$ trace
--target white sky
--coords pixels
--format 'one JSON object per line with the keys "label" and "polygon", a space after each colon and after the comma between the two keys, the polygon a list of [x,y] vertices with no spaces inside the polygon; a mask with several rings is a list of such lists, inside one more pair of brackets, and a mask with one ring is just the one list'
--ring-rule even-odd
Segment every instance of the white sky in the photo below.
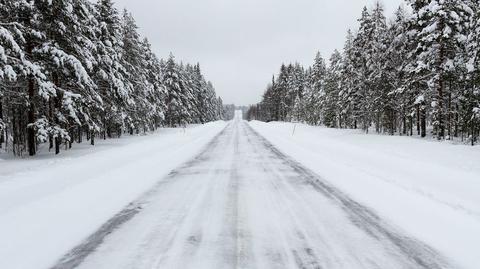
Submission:
{"label": "white sky", "polygon": [[[224,99],[224,103],[234,103],[238,105],[245,105],[258,102],[273,73],[277,72],[282,62],[291,62],[298,61],[306,66],[312,64],[316,51],[320,51],[324,58],[328,59],[333,50],[342,48],[348,28],[356,29],[363,5],[372,6],[375,0],[114,0],[119,9],[127,8],[134,16],[140,29],[141,34],[148,37],[157,55],[165,59],[172,51],[178,60],[192,63],[199,62],[207,79],[212,81],[218,94]],[[381,0],[386,9],[386,16],[390,17],[403,0]]]}

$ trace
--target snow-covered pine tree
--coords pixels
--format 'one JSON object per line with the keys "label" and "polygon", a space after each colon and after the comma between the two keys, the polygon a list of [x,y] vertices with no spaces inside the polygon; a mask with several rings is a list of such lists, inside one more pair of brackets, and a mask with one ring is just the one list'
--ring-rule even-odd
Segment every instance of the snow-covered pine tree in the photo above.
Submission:
{"label": "snow-covered pine tree", "polygon": [[326,76],[324,90],[324,95],[322,105],[323,123],[328,127],[335,128],[339,128],[339,122],[340,108],[338,104],[339,95],[341,90],[342,62],[342,57],[339,51],[335,50],[330,59],[330,63],[326,73]]}
{"label": "snow-covered pine tree", "polygon": [[358,104],[356,79],[355,58],[355,53],[353,43],[355,38],[350,29],[348,30],[343,50],[342,60],[341,92],[340,90],[338,104],[341,109],[339,117],[339,128],[357,128],[357,119],[355,113]]}
{"label": "snow-covered pine tree", "polygon": [[150,129],[154,129],[160,126],[165,119],[166,103],[167,92],[163,84],[162,77],[162,72],[160,62],[157,57],[153,52],[149,41],[145,38],[142,43],[142,56],[144,59],[144,67],[146,83],[148,85],[146,94],[149,108],[146,116],[150,124]]}
{"label": "snow-covered pine tree", "polygon": [[166,63],[166,68],[164,78],[164,84],[168,93],[167,102],[166,121],[167,125],[173,127],[178,126],[182,126],[188,123],[190,119],[189,109],[191,108],[188,103],[192,99],[188,96],[186,86],[184,81],[185,77],[182,73],[183,71],[175,62],[173,54],[170,54],[169,58]]}
{"label": "snow-covered pine tree", "polygon": [[373,56],[373,42],[372,37],[374,33],[374,27],[371,15],[368,9],[364,7],[360,20],[359,18],[360,27],[357,34],[354,39],[353,44],[354,56],[353,60],[355,71],[355,76],[354,76],[356,88],[351,100],[352,104],[355,121],[361,120],[363,130],[367,131],[371,124],[372,118],[373,102],[371,92],[373,86],[370,77],[371,70],[369,65],[370,61]]}
{"label": "snow-covered pine tree", "polygon": [[466,82],[460,103],[463,109],[460,113],[462,129],[462,134],[465,133],[469,134],[470,141],[473,146],[479,138],[480,134],[480,8],[478,5],[477,1],[469,1],[469,6],[472,10],[473,15],[471,18],[466,48]]}
{"label": "snow-covered pine tree", "polygon": [[133,103],[129,105],[125,112],[126,114],[125,123],[130,134],[137,133],[141,130],[145,132],[149,129],[150,125],[148,116],[152,109],[151,105],[148,99],[153,86],[147,78],[147,64],[145,60],[146,51],[144,51],[136,23],[132,15],[126,10],[124,10],[122,24],[122,49],[121,60],[122,64],[125,68],[128,80],[131,84],[133,86],[131,96]]}
{"label": "snow-covered pine tree", "polygon": [[398,115],[395,120],[401,130],[400,134],[413,134],[414,120],[415,110],[414,106],[415,94],[408,83],[407,68],[410,62],[409,54],[415,44],[411,40],[408,35],[408,13],[402,6],[396,10],[394,20],[390,23],[387,34],[387,47],[386,51],[387,59],[385,69],[388,78],[387,83],[390,84],[391,90],[388,94],[388,105]]}
{"label": "snow-covered pine tree", "polygon": [[206,116],[207,114],[207,84],[201,72],[201,68],[198,62],[194,67],[188,70],[192,84],[191,86],[195,96],[194,113],[195,114],[191,116],[194,118],[194,122],[203,123],[207,122]]}
{"label": "snow-covered pine tree", "polygon": [[308,77],[308,86],[305,90],[305,93],[303,97],[304,101],[304,108],[307,115],[306,122],[316,125],[320,123],[322,119],[321,110],[321,99],[324,93],[324,89],[327,70],[325,61],[318,51],[315,57],[314,63]]}
{"label": "snow-covered pine tree", "polygon": [[71,143],[74,130],[80,126],[90,117],[82,108],[82,98],[93,93],[96,86],[86,69],[91,69],[91,55],[87,52],[88,48],[80,46],[80,44],[91,44],[82,28],[83,23],[87,14],[78,14],[74,6],[80,10],[85,11],[81,6],[88,4],[83,1],[63,0],[59,1],[35,1],[41,20],[39,30],[45,33],[43,43],[33,51],[41,59],[48,74],[55,87],[55,95],[47,100],[47,105],[39,108],[39,112],[42,116],[35,125],[38,135],[38,140],[42,140],[41,133],[47,132],[51,147],[55,146],[55,153],[58,154],[60,150],[60,144],[64,141]]}
{"label": "snow-covered pine tree", "polygon": [[413,4],[414,17],[418,30],[416,38],[418,42],[417,65],[417,73],[425,70],[429,94],[423,98],[428,98],[431,103],[434,132],[438,139],[444,139],[446,136],[447,122],[450,112],[450,103],[448,100],[455,90],[454,86],[456,63],[456,58],[464,45],[466,38],[468,26],[471,15],[471,9],[461,0],[432,0],[428,4],[424,3],[421,5],[417,3]]}
{"label": "snow-covered pine tree", "polygon": [[396,128],[395,120],[396,118],[396,113],[391,95],[390,94],[393,88],[388,79],[388,74],[386,68],[389,57],[387,53],[388,43],[388,31],[386,19],[384,15],[384,8],[380,2],[376,2],[371,13],[371,19],[372,25],[370,40],[371,45],[369,46],[371,49],[367,61],[369,88],[367,92],[370,105],[372,119],[375,123],[377,133],[387,130],[389,134],[394,135]]}
{"label": "snow-covered pine tree", "polygon": [[41,140],[47,136],[46,132],[37,132],[36,129],[44,131],[37,126],[38,110],[43,101],[55,96],[56,90],[53,84],[49,82],[47,74],[36,50],[46,42],[46,35],[41,28],[41,18],[37,3],[33,1],[3,1],[0,6],[2,14],[1,25],[1,44],[4,52],[8,53],[8,57],[1,62],[8,62],[3,68],[4,77],[1,81],[2,93],[2,98],[9,107],[2,108],[6,123],[8,140],[12,141],[10,149],[17,155],[22,155],[25,150],[32,156],[36,154],[37,139]]}
{"label": "snow-covered pine tree", "polygon": [[10,91],[11,86],[17,82],[17,73],[15,70],[15,66],[22,62],[25,57],[24,52],[18,43],[14,34],[19,32],[18,27],[20,26],[15,23],[11,17],[13,10],[13,5],[9,2],[2,1],[0,4],[0,149],[3,148],[4,143],[8,142],[7,123],[8,125],[8,112],[3,112],[9,109],[8,104],[13,95]]}
{"label": "snow-covered pine tree", "polygon": [[117,10],[114,6],[112,0],[98,0],[95,6],[95,17],[98,22],[97,34],[98,38],[96,43],[97,51],[97,64],[95,67],[95,74],[94,78],[103,101],[103,110],[99,116],[102,123],[101,128],[95,129],[90,129],[92,141],[94,143],[95,134],[102,131],[104,140],[108,133],[115,131],[120,134],[127,127],[125,119],[128,117],[127,108],[136,104],[132,98],[133,86],[128,79],[129,75],[125,67],[121,57],[122,47],[122,24]]}
{"label": "snow-covered pine tree", "polygon": [[289,76],[288,71],[288,67],[284,64],[282,64],[279,75],[278,75],[276,83],[275,82],[273,90],[274,98],[274,102],[277,107],[276,120],[280,121],[284,121],[286,119],[287,111],[287,98],[288,82]]}

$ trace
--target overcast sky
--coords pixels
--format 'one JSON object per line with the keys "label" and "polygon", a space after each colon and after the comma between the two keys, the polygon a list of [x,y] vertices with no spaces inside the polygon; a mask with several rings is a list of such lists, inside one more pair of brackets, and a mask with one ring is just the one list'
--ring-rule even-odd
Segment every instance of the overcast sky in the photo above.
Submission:
{"label": "overcast sky", "polygon": [[[155,51],[159,57],[166,58],[172,51],[178,60],[192,63],[199,62],[207,79],[212,81],[218,94],[224,99],[224,103],[234,103],[238,105],[257,103],[273,73],[277,72],[282,62],[299,62],[307,66],[312,64],[316,51],[320,51],[324,57],[328,59],[333,50],[342,48],[347,28],[355,29],[363,6],[372,6],[375,0],[114,0],[120,9],[127,8],[134,16],[140,29],[141,34],[149,38]],[[386,16],[390,17],[403,0],[381,0],[386,9]]]}

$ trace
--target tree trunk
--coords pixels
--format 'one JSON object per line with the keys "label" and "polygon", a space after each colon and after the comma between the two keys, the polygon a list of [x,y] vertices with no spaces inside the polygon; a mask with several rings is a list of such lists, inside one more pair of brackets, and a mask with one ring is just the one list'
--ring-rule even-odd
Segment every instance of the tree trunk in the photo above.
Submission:
{"label": "tree trunk", "polygon": [[[63,94],[61,91],[57,91],[56,95],[54,98],[54,112],[57,113],[61,110],[62,104]],[[60,152],[60,146],[62,142],[62,137],[58,137],[58,133],[56,138],[55,136],[54,142],[55,146],[55,153],[57,156]],[[52,79],[54,84],[58,87],[60,87],[60,80],[57,73],[54,72],[52,75]],[[56,125],[60,125],[60,123],[56,116],[54,116],[54,121]]]}
{"label": "tree trunk", "polygon": [[92,130],[90,134],[90,139],[92,147],[94,144],[95,146],[95,132],[93,131]]}
{"label": "tree trunk", "polygon": [[55,142],[55,153],[57,156],[60,152],[61,138],[57,137],[56,136],[54,140]]}
{"label": "tree trunk", "polygon": [[471,145],[474,146],[475,144],[475,136],[476,138],[475,129],[475,121],[472,120],[471,127],[472,130],[470,131],[472,132],[471,137]]}
{"label": "tree trunk", "polygon": [[447,116],[447,134],[450,141],[451,138],[451,108],[452,96],[451,91],[452,91],[451,87],[452,83],[450,81],[450,86],[448,96]]}
{"label": "tree trunk", "polygon": [[422,138],[426,137],[426,112],[424,108],[421,108],[420,111],[420,122],[421,136]]}
{"label": "tree trunk", "polygon": [[103,134],[103,139],[106,140],[106,136],[107,124],[106,116],[105,114],[103,119],[104,123],[104,127]]}
{"label": "tree trunk", "polygon": [[[34,124],[36,120],[35,113],[35,106],[34,102],[35,90],[34,81],[32,76],[29,76],[28,81],[28,97],[29,103],[28,101],[27,123],[30,125],[30,124]],[[32,156],[36,155],[36,147],[35,134],[35,130],[32,126],[27,126],[27,143],[29,155]],[[31,54],[32,49],[29,48],[28,50]]]}
{"label": "tree trunk", "polygon": [[[4,130],[2,129],[0,129],[0,149],[2,148],[4,141]],[[3,103],[3,98],[0,97],[0,120],[3,120],[3,106],[1,105],[3,105],[2,101]]]}
{"label": "tree trunk", "polygon": [[434,120],[438,121],[437,134],[437,139],[440,140],[445,138],[444,105],[444,97],[445,85],[443,73],[440,66],[443,62],[445,56],[444,53],[444,48],[443,44],[440,44],[439,58],[437,63],[439,71],[439,77],[437,93],[437,119]]}
{"label": "tree trunk", "polygon": [[54,146],[53,136],[50,134],[49,135],[49,152]]}
{"label": "tree trunk", "polygon": [[78,135],[77,133],[78,137],[78,143],[82,143],[82,127],[80,126],[78,126]]}
{"label": "tree trunk", "polygon": [[[50,97],[48,101],[47,100],[47,105],[49,121],[52,122],[54,121],[54,106]],[[49,138],[49,151],[53,149],[54,145],[53,136],[51,133],[48,134]]]}
{"label": "tree trunk", "polygon": [[74,131],[73,133],[72,128],[70,128],[69,131],[70,140],[68,142],[68,149],[71,149],[72,147],[72,142],[74,139]]}
{"label": "tree trunk", "polygon": [[416,119],[417,127],[417,135],[420,135],[421,133],[421,124],[420,117],[421,119],[420,110],[420,106],[418,105],[417,104],[416,109],[417,121]]}
{"label": "tree trunk", "polygon": [[414,123],[413,116],[414,115],[410,116],[410,136],[413,136],[413,129],[414,127],[413,128]]}
{"label": "tree trunk", "polygon": [[455,107],[455,114],[454,131],[454,137],[458,137],[458,127],[459,119],[459,115],[458,110],[459,112],[459,107],[457,103]]}

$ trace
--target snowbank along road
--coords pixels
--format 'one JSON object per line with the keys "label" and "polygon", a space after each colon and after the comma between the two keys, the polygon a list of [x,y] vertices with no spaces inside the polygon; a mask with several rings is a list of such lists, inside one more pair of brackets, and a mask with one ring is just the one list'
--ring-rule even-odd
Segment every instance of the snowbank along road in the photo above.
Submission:
{"label": "snowbank along road", "polygon": [[168,177],[122,212],[113,218],[87,240],[62,258],[54,268],[196,268],[390,268],[454,268],[449,262],[432,248],[413,238],[409,237],[308,170],[276,149],[245,122],[237,118],[232,122],[194,159],[171,173]]}

